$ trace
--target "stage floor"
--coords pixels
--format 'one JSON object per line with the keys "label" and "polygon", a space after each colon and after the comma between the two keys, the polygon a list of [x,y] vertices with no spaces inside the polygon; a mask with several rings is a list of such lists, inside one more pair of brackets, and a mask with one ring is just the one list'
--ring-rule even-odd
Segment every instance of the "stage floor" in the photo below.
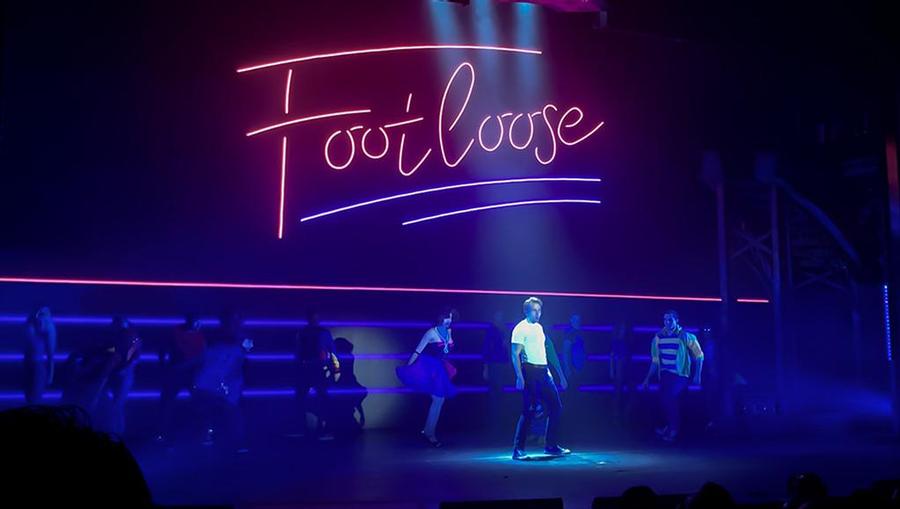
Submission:
{"label": "stage floor", "polygon": [[556,497],[564,497],[566,508],[588,508],[594,496],[617,496],[628,487],[645,483],[660,493],[691,493],[709,479],[724,484],[740,502],[763,502],[783,497],[789,474],[811,470],[823,476],[832,495],[846,495],[879,479],[900,479],[900,444],[891,439],[852,439],[846,436],[717,441],[694,440],[691,444],[676,445],[605,437],[564,443],[573,449],[573,455],[549,461],[514,462],[509,458],[511,450],[502,441],[476,443],[464,436],[447,436],[446,447],[432,450],[414,436],[395,432],[371,431],[352,441],[318,442],[279,436],[266,438],[267,443],[255,443],[248,453],[240,454],[195,444],[166,448],[151,444],[131,444],[159,504],[233,503],[246,508],[339,507],[436,507],[439,501]]}

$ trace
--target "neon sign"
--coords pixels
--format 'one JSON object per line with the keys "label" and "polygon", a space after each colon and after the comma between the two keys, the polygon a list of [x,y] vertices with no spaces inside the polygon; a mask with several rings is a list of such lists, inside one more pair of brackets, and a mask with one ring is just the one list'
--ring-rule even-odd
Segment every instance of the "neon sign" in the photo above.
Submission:
{"label": "neon sign", "polygon": [[[575,105],[563,110],[549,102],[535,109],[518,112],[491,113],[481,116],[469,110],[469,104],[476,89],[476,68],[471,62],[463,61],[456,66],[443,88],[439,109],[430,115],[413,111],[413,92],[407,92],[403,114],[393,121],[379,125],[365,122],[366,116],[374,111],[365,105],[292,118],[260,127],[246,133],[247,138],[274,132],[282,134],[278,238],[283,238],[288,137],[284,130],[298,125],[321,120],[345,117],[350,121],[345,128],[334,130],[323,140],[322,151],[325,164],[334,171],[346,170],[359,158],[378,160],[391,156],[400,174],[406,177],[412,176],[431,157],[438,157],[446,167],[453,168],[462,163],[476,145],[485,153],[495,152],[506,144],[514,150],[524,151],[530,149],[535,160],[542,165],[552,164],[561,146],[574,146],[590,138],[604,125],[604,121],[587,121],[585,112]],[[473,50],[523,54],[537,56],[543,54],[539,50],[493,46],[457,45],[419,45],[367,49],[314,55],[264,63],[238,69],[237,73],[242,73],[288,67],[285,79],[284,100],[284,115],[291,115],[292,65],[317,60],[396,52],[438,50]],[[407,133],[418,124],[428,129],[428,123],[436,134],[437,146],[409,147]],[[460,135],[460,120],[464,118],[481,119],[476,131],[464,133],[463,149],[454,151],[448,142],[450,134]],[[527,204],[521,202],[469,209],[465,211],[485,210]],[[456,108],[450,105],[447,97],[460,95],[464,91],[464,100]],[[569,199],[565,200],[544,200],[540,202],[599,203],[595,200]],[[539,149],[537,139],[545,139],[546,150]],[[444,217],[461,213],[457,212],[438,215]]]}

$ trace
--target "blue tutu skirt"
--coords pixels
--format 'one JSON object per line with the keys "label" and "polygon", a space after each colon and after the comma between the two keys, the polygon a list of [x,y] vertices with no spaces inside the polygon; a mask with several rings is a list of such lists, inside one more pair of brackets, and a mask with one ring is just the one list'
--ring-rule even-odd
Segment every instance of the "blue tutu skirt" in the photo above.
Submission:
{"label": "blue tutu skirt", "polygon": [[429,355],[420,355],[412,365],[404,365],[396,368],[397,377],[405,386],[417,392],[425,393],[439,397],[452,397],[456,395],[457,389],[452,383],[446,367],[443,360]]}

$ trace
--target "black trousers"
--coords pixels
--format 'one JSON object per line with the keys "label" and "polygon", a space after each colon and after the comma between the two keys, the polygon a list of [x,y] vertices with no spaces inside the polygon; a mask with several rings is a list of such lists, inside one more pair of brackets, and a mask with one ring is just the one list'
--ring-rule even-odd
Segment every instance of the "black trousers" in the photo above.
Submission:
{"label": "black trousers", "polygon": [[179,393],[182,389],[191,390],[194,380],[202,362],[202,356],[190,360],[172,363],[164,366],[160,405],[160,427],[159,432],[164,435],[170,433],[175,410],[175,403]]}
{"label": "black trousers", "polygon": [[528,432],[535,416],[537,404],[540,403],[548,417],[548,424],[545,437],[545,447],[553,447],[558,445],[557,438],[562,407],[561,401],[555,384],[546,366],[537,366],[525,363],[522,367],[524,379],[523,402],[522,413],[517,423],[514,448],[524,450]]}
{"label": "black trousers", "polygon": [[[329,380],[324,369],[324,362],[313,361],[299,363],[297,374],[296,395],[299,403],[300,419],[304,429],[306,420],[305,414],[309,412],[315,414],[318,419],[318,431],[324,430],[323,422],[329,422],[330,406],[328,390]],[[314,389],[316,396],[315,402],[311,399],[309,393],[310,389]]]}
{"label": "black trousers", "polygon": [[660,395],[666,424],[673,433],[677,433],[680,428],[681,421],[680,408],[682,395],[688,387],[690,378],[677,375],[668,371],[662,371],[660,374]]}

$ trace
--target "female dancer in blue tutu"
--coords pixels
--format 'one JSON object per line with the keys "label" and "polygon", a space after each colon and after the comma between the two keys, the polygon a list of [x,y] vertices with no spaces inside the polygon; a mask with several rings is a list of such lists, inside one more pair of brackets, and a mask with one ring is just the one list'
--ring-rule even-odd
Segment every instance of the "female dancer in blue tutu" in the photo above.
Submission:
{"label": "female dancer in blue tutu", "polygon": [[432,447],[439,447],[443,444],[436,438],[435,432],[445,398],[454,396],[457,391],[450,379],[457,373],[455,369],[445,358],[454,344],[451,333],[452,322],[458,318],[457,311],[449,308],[440,313],[437,324],[426,331],[409,360],[408,364],[397,368],[397,376],[404,385],[416,391],[430,394],[432,401],[421,435]]}

